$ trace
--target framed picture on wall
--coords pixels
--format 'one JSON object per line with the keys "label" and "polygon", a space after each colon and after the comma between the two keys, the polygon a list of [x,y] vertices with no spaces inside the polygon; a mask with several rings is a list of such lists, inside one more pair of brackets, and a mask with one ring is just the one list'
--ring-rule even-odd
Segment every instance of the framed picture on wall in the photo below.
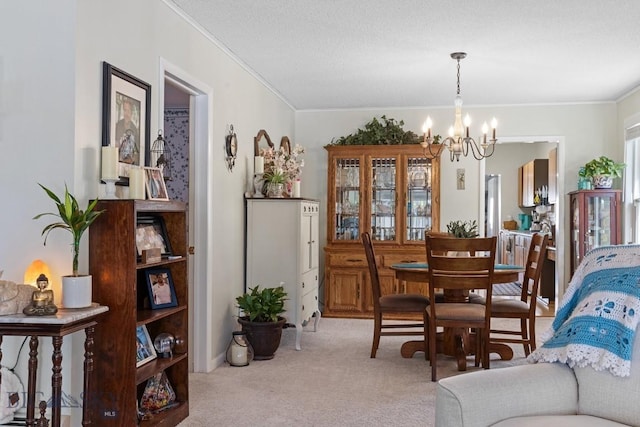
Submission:
{"label": "framed picture on wall", "polygon": [[119,185],[128,185],[130,167],[135,166],[144,166],[149,159],[150,141],[151,85],[103,61],[103,121],[102,146],[118,146],[118,163]]}

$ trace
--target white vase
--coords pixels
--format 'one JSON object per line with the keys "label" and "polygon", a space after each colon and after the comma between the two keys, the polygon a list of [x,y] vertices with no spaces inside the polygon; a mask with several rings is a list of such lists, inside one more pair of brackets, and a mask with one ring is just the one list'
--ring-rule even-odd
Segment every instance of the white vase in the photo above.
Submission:
{"label": "white vase", "polygon": [[82,276],[63,276],[62,281],[62,304],[63,308],[85,308],[91,306],[92,300],[92,275],[84,275]]}

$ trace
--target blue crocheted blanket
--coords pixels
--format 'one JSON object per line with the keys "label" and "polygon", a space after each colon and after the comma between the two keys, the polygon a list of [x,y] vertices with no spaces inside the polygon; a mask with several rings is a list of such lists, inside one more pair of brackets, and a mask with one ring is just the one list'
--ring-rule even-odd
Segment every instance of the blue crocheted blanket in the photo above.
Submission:
{"label": "blue crocheted blanket", "polygon": [[637,325],[640,319],[640,245],[601,246],[587,253],[575,273],[562,300],[551,328],[541,337],[545,343],[528,357],[529,362],[560,362],[579,367],[591,366],[595,370],[607,370],[615,376],[629,376],[633,345]]}

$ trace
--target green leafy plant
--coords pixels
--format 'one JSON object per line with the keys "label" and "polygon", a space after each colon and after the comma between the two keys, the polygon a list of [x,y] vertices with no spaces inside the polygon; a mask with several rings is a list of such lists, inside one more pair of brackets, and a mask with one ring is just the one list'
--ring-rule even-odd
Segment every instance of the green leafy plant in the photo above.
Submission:
{"label": "green leafy plant", "polygon": [[334,139],[333,139],[329,145],[382,145],[416,144],[420,143],[420,137],[412,131],[406,131],[403,129],[404,121],[397,121],[392,118],[388,118],[384,115],[379,120],[375,117],[354,133]]}
{"label": "green leafy plant", "polygon": [[242,295],[236,298],[238,306],[243,312],[246,317],[251,321],[262,322],[277,322],[279,315],[285,311],[284,307],[284,303],[287,299],[287,294],[282,286],[271,288],[266,288],[260,289],[258,285],[253,288],[249,288],[249,292]]}
{"label": "green leafy plant", "polygon": [[50,232],[55,229],[61,229],[69,231],[73,237],[73,276],[78,276],[78,261],[80,242],[83,234],[95,220],[103,211],[93,211],[98,201],[97,199],[89,203],[85,211],[81,210],[75,197],[69,193],[66,184],[64,196],[62,199],[57,196],[50,190],[45,187],[41,184],[38,184],[55,203],[58,211],[57,213],[42,213],[34,217],[33,220],[49,215],[60,218],[62,222],[56,222],[48,225],[43,229],[42,234],[44,237],[44,245],[46,245],[47,238]]}
{"label": "green leafy plant", "polygon": [[579,176],[585,178],[592,178],[598,176],[605,176],[614,178],[623,176],[621,175],[625,167],[625,163],[618,163],[605,156],[600,156],[600,157],[592,160],[585,164],[583,168],[580,167]]}
{"label": "green leafy plant", "polygon": [[447,226],[447,232],[457,238],[473,238],[479,236],[477,228],[477,221],[451,221]]}
{"label": "green leafy plant", "polygon": [[273,170],[266,171],[264,175],[265,182],[276,184],[282,184],[286,183],[287,179],[286,175],[283,171],[275,169],[271,169]]}

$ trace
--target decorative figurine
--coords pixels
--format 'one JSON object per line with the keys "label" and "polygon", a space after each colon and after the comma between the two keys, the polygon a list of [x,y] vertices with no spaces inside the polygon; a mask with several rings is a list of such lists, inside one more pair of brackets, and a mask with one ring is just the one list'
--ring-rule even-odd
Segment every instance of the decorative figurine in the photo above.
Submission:
{"label": "decorative figurine", "polygon": [[47,277],[43,274],[41,274],[37,279],[37,286],[39,290],[33,291],[30,304],[23,309],[23,313],[28,316],[39,316],[52,315],[57,313],[58,309],[53,302],[54,300],[54,295],[52,290],[46,289],[49,283]]}

